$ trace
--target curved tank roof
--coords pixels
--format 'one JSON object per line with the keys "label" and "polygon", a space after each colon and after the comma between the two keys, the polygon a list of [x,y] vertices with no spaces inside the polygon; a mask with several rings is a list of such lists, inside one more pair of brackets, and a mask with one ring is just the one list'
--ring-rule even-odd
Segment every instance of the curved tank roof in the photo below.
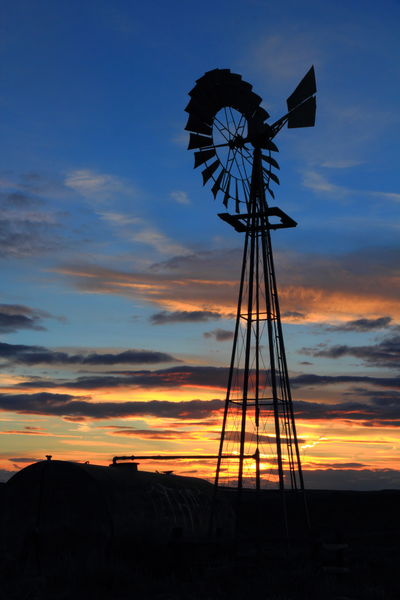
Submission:
{"label": "curved tank roof", "polygon": [[[194,542],[207,539],[209,534],[210,512],[214,486],[203,479],[167,474],[137,471],[133,464],[123,463],[107,467],[54,460],[47,460],[25,467],[7,482],[7,503],[4,529],[7,554],[19,568],[36,568],[47,576],[68,578],[68,568],[85,576],[107,570],[111,556],[130,556],[129,560],[135,560],[151,549],[177,543]],[[226,507],[219,506],[216,525],[221,535],[230,535],[233,529],[233,513]]]}

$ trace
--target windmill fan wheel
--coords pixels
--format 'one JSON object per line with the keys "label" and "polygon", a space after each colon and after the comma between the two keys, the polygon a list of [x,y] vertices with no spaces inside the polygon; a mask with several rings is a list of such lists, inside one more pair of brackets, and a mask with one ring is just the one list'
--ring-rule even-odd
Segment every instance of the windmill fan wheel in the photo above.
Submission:
{"label": "windmill fan wheel", "polygon": [[271,180],[279,185],[279,179],[272,171],[272,167],[279,169],[277,161],[271,156],[271,152],[277,152],[278,148],[271,139],[273,132],[265,121],[269,116],[268,112],[261,107],[261,97],[254,93],[250,84],[242,80],[240,75],[231,73],[229,69],[215,69],[208,72],[196,81],[196,85],[189,93],[190,101],[185,110],[189,115],[185,129],[190,132],[188,150],[194,150],[194,167],[204,166],[202,173],[204,185],[212,179],[212,192],[215,199],[220,191],[223,195],[223,203],[227,208],[229,201],[233,202],[237,213],[241,212],[241,204],[247,210],[250,192],[254,148],[261,148],[263,160],[266,166],[263,170],[263,182],[266,189],[273,198],[274,194],[270,187]]}

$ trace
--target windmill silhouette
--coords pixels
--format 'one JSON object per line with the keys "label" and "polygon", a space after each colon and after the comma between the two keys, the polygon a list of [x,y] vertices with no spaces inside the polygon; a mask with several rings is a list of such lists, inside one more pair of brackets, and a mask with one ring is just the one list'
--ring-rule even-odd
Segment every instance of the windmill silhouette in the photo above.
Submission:
{"label": "windmill silhouette", "polygon": [[267,197],[275,198],[271,184],[280,184],[275,171],[280,168],[273,155],[278,149],[273,140],[286,123],[289,128],[309,127],[315,124],[316,90],[314,67],[311,68],[287,100],[287,112],[272,124],[266,122],[270,115],[260,105],[262,100],[242,78],[226,69],[215,69],[204,74],[189,93],[191,99],[185,110],[190,114],[185,129],[191,132],[188,149],[194,151],[195,168],[202,166],[203,185],[211,180],[214,199],[219,193],[226,208],[233,208],[234,213],[220,213],[219,217],[245,236],[234,334],[215,479],[216,488],[226,484],[236,487],[239,492],[245,487],[274,487],[280,490],[305,490],[282,330],[278,293],[271,242],[271,230],[294,227],[298,224],[276,206],[268,206]]}

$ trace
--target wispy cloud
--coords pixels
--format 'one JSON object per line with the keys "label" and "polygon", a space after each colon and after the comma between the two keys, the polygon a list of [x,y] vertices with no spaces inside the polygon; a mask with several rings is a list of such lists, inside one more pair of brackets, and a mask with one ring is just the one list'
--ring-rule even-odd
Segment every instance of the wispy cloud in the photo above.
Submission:
{"label": "wispy cloud", "polygon": [[181,190],[175,190],[170,193],[170,197],[179,204],[188,205],[190,204],[190,200],[187,193],[185,191]]}
{"label": "wispy cloud", "polygon": [[190,250],[172,240],[167,236],[153,226],[147,225],[143,223],[141,230],[131,233],[131,238],[133,241],[142,243],[152,247],[158,251],[162,255],[169,255],[173,256],[190,254]]}
{"label": "wispy cloud", "polygon": [[180,129],[178,134],[177,132],[176,135],[172,138],[172,142],[176,145],[180,147],[185,148],[187,147],[189,138],[189,134],[186,132],[182,132]]}
{"label": "wispy cloud", "polygon": [[376,190],[366,190],[338,185],[329,180],[325,175],[315,169],[308,169],[303,172],[303,186],[311,190],[316,193],[325,193],[333,195],[336,197],[355,196],[364,196],[386,198],[389,200],[400,201],[400,193],[394,192],[387,192]]}
{"label": "wispy cloud", "polygon": [[348,169],[359,165],[362,164],[362,161],[353,159],[338,159],[336,160],[327,160],[322,163],[321,164],[322,167],[334,169]]}
{"label": "wispy cloud", "polygon": [[350,190],[341,186],[336,185],[332,183],[323,175],[315,170],[305,170],[303,176],[303,183],[304,187],[308,188],[316,192],[325,192],[337,195],[345,195],[352,192]]}
{"label": "wispy cloud", "polygon": [[99,211],[98,213],[102,219],[119,229],[124,238],[136,243],[144,244],[151,247],[164,256],[186,255],[191,252],[187,248],[172,240],[154,226],[141,217],[134,216],[119,212],[113,211]]}
{"label": "wispy cloud", "polygon": [[398,202],[400,202],[400,193],[390,192],[373,191],[369,191],[368,194],[374,196],[384,198]]}
{"label": "wispy cloud", "polygon": [[282,82],[286,84],[290,83],[294,87],[288,91],[288,96],[297,85],[299,81],[312,64],[320,64],[322,56],[321,48],[316,46],[315,37],[311,36],[306,32],[295,31],[294,28],[288,30],[286,36],[280,33],[276,33],[267,36],[257,42],[251,50],[248,57],[251,61],[249,68],[256,70],[264,75],[268,75],[268,79],[276,84]]}
{"label": "wispy cloud", "polygon": [[114,225],[123,227],[127,226],[136,225],[141,222],[141,218],[114,211],[98,211],[99,216],[106,221]]}
{"label": "wispy cloud", "polygon": [[90,169],[77,169],[69,172],[65,177],[64,183],[66,187],[89,199],[99,201],[110,200],[117,194],[127,195],[131,196],[137,193],[132,184],[117,176],[105,173],[101,173]]}

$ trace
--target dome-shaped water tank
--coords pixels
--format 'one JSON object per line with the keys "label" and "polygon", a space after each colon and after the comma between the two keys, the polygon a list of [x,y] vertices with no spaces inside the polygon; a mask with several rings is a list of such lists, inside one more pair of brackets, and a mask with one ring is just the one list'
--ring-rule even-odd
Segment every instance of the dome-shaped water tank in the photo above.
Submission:
{"label": "dome-shaped water tank", "polygon": [[[165,474],[138,471],[134,463],[118,463],[107,467],[52,460],[48,460],[25,467],[8,481],[7,486],[4,532],[4,547],[9,576],[39,575],[47,580],[68,581],[74,578],[86,580],[108,577],[118,564],[143,560],[162,554],[179,544],[197,543],[208,539],[213,485],[202,479]],[[220,499],[216,511],[215,528],[221,537],[230,537],[233,530],[233,514],[229,506],[222,506]]]}

